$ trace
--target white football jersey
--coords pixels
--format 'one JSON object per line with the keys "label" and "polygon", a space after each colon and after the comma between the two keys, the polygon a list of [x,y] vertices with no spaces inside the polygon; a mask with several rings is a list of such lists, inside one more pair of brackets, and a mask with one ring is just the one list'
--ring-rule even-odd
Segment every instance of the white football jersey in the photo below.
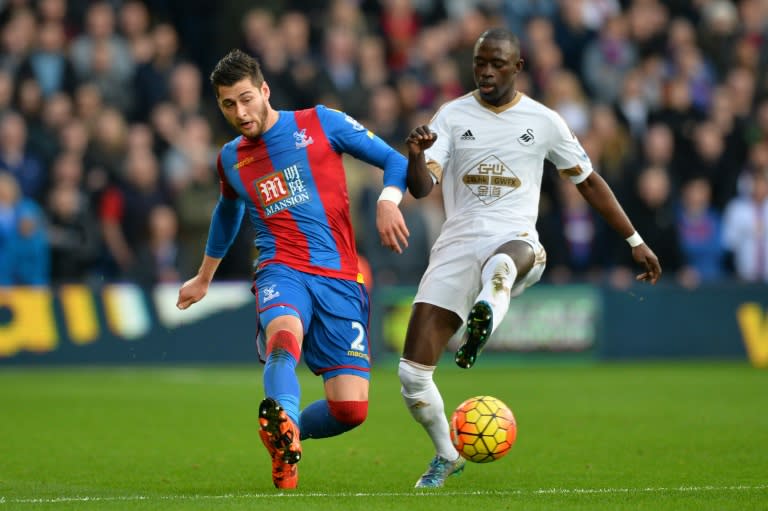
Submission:
{"label": "white football jersey", "polygon": [[436,246],[455,242],[468,241],[479,236],[498,236],[501,232],[538,238],[535,228],[538,213],[544,158],[549,160],[574,183],[581,183],[592,171],[592,165],[584,149],[559,114],[540,103],[518,92],[514,100],[497,108],[484,102],[476,91],[444,104],[431,120],[430,129],[439,135],[433,146],[425,151],[426,161],[435,178],[441,182],[446,219]]}

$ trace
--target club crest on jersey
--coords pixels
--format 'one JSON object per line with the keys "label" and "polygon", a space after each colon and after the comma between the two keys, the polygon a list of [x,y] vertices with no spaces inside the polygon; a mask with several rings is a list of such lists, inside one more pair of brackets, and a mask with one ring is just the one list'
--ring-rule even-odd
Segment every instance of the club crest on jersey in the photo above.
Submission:
{"label": "club crest on jersey", "polygon": [[271,285],[266,287],[262,289],[262,303],[266,303],[280,296],[280,292],[275,290],[276,284]]}
{"label": "club crest on jersey", "polygon": [[298,165],[293,165],[285,169],[273,173],[252,182],[254,190],[258,193],[265,216],[270,216],[288,208],[309,201],[311,196],[303,181]]}
{"label": "club crest on jersey", "polygon": [[355,119],[349,115],[345,115],[345,121],[352,125],[353,129],[357,131],[361,131],[365,129],[363,125]]}
{"label": "club crest on jersey", "polygon": [[521,183],[520,179],[501,160],[494,156],[490,156],[477,164],[462,176],[462,181],[482,203],[488,205],[510,193],[519,187]]}
{"label": "club crest on jersey", "polygon": [[533,130],[529,128],[522,135],[517,138],[517,140],[520,144],[524,146],[528,146],[532,145],[535,141]]}
{"label": "club crest on jersey", "polygon": [[295,145],[296,149],[304,148],[310,145],[314,142],[311,136],[308,137],[306,133],[306,128],[302,129],[302,130],[294,132],[293,135],[295,141]]}

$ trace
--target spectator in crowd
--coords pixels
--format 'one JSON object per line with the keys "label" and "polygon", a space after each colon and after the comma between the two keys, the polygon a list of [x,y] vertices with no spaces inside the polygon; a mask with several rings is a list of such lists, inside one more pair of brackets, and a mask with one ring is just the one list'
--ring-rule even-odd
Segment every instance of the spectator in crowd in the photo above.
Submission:
{"label": "spectator in crowd", "polygon": [[167,23],[159,23],[151,30],[152,46],[152,53],[150,58],[137,66],[134,78],[134,104],[133,119],[138,120],[147,120],[155,106],[164,101],[170,101],[170,78],[174,68],[180,63],[181,59],[179,48],[178,36],[173,26]]}
{"label": "spectator in crowd", "polygon": [[556,44],[562,51],[564,66],[572,72],[580,75],[582,71],[585,49],[596,37],[596,31],[588,25],[582,11],[580,2],[564,2],[560,1],[558,7],[558,12],[551,16],[540,19],[552,20],[552,36]]}
{"label": "spectator in crowd", "polygon": [[716,282],[722,278],[724,267],[724,253],[722,241],[721,216],[711,204],[711,185],[709,180],[704,177],[693,177],[682,185],[680,203],[677,214],[677,229],[679,233],[682,252],[690,271],[686,278],[688,284],[694,286],[701,283]]}
{"label": "spectator in crowd", "polygon": [[73,184],[63,180],[49,192],[47,204],[48,216],[47,226],[51,257],[51,279],[54,284],[69,283],[80,283],[95,274],[94,268],[100,256],[101,244],[98,227],[89,208],[87,197]]}
{"label": "spectator in crowd", "polygon": [[539,217],[538,227],[542,244],[548,248],[547,267],[546,278],[553,282],[585,281],[598,281],[602,270],[610,260],[607,256],[606,226],[573,185],[568,180],[558,179],[557,184],[558,202],[547,213]]}
{"label": "spectator in crowd", "polygon": [[[665,261],[665,275],[676,277],[686,264],[681,248],[680,239],[675,216],[672,182],[667,169],[659,166],[650,166],[642,170],[636,181],[634,194],[627,199],[627,213],[633,221],[638,232],[643,232],[647,243],[655,247],[660,261]],[[613,254],[619,254],[615,259],[617,266],[612,276],[614,284],[624,288],[632,281],[632,260],[625,256],[626,247],[621,244],[616,244]]]}
{"label": "spectator in crowd", "polygon": [[707,57],[711,61],[718,76],[723,78],[731,64],[738,38],[739,21],[737,7],[730,0],[713,0],[704,5],[701,12],[702,16],[699,22],[698,29],[700,36],[698,40],[702,50]]}
{"label": "spectator in crowd", "polygon": [[648,118],[652,105],[649,100],[644,94],[643,73],[639,67],[635,67],[625,75],[620,94],[614,104],[614,108],[618,116],[628,128],[630,134],[634,140],[640,140],[645,134],[647,127]]}
{"label": "spectator in crowd", "polygon": [[12,8],[8,14],[8,19],[0,30],[0,69],[6,71],[15,77],[21,64],[33,47],[37,24],[33,11],[25,6]]}
{"label": "spectator in crowd", "polygon": [[118,32],[125,40],[130,50],[131,58],[135,64],[146,62],[151,58],[153,50],[153,43],[151,39],[150,30],[151,19],[148,6],[143,0],[128,0],[120,4],[117,19]]}
{"label": "spectator in crowd", "polygon": [[160,283],[180,282],[181,278],[182,261],[186,253],[181,248],[178,238],[178,218],[175,212],[169,205],[159,205],[152,208],[148,217],[148,239],[137,249],[137,262],[133,267],[130,273],[131,280],[148,287]]}
{"label": "spectator in crowd", "polygon": [[154,207],[171,204],[171,198],[160,177],[159,164],[153,153],[135,153],[127,154],[124,164],[124,177],[116,184],[107,189],[101,199],[99,215],[102,235],[105,242],[108,256],[105,271],[112,277],[123,277],[131,272],[137,261],[136,249],[148,241],[149,216]]}
{"label": "spectator in crowd", "polygon": [[126,150],[128,127],[125,118],[118,109],[109,107],[101,110],[96,114],[87,151],[87,157],[90,167],[104,173],[103,182],[112,184],[120,179],[122,161],[126,158]]}
{"label": "spectator in crowd", "polygon": [[705,176],[709,181],[713,190],[712,197],[713,204],[719,211],[723,210],[726,203],[736,193],[738,175],[740,170],[734,161],[729,160],[726,145],[726,141],[721,131],[714,123],[705,121],[696,126],[693,136],[693,156],[690,167],[685,167],[678,176],[679,181],[685,181],[697,175]]}
{"label": "spectator in crowd", "polygon": [[75,111],[79,119],[84,122],[88,130],[89,134],[94,131],[96,119],[101,112],[106,106],[101,91],[95,84],[88,82],[80,82],[74,94]]}
{"label": "spectator in crowd", "polygon": [[590,132],[591,136],[597,138],[602,146],[599,158],[596,162],[605,180],[613,187],[620,191],[625,181],[624,171],[629,162],[633,159],[635,148],[628,127],[621,122],[614,109],[606,104],[597,104],[592,107]]}
{"label": "spectator in crowd", "polygon": [[749,181],[749,194],[742,196],[737,196],[729,202],[724,213],[723,232],[723,239],[726,249],[731,253],[737,277],[743,281],[752,282],[768,282],[768,170],[765,167],[752,171]]}
{"label": "spectator in crowd", "polygon": [[220,117],[214,109],[209,106],[209,102],[203,100],[202,91],[202,75],[200,69],[190,62],[181,62],[175,66],[171,72],[169,83],[170,102],[177,110],[182,121],[191,116],[201,115],[207,119],[209,123],[217,122]]}
{"label": "spectator in crowd", "polygon": [[322,94],[326,97],[335,97],[341,109],[355,117],[362,117],[367,103],[367,96],[359,80],[357,62],[357,43],[354,32],[348,28],[338,26],[336,27],[329,27],[325,34],[323,43],[321,83],[320,83]]}
{"label": "spectator in crowd", "polygon": [[37,286],[49,284],[49,263],[50,259],[44,217],[38,205],[32,200],[23,196],[16,180],[12,175],[0,172],[0,286],[18,285],[23,286]]}
{"label": "spectator in crowd", "polygon": [[682,168],[693,168],[693,138],[696,125],[704,119],[702,112],[694,108],[686,80],[680,77],[674,77],[665,82],[663,95],[660,107],[652,112],[649,119],[649,124],[664,124],[674,136],[674,144],[676,156]]}
{"label": "spectator in crowd", "polygon": [[177,132],[173,143],[161,156],[163,178],[173,192],[183,189],[188,182],[192,180],[192,175],[196,167],[201,165],[211,173],[215,167],[217,148],[213,145],[210,125],[202,116],[190,116],[182,125],[182,129]]}
{"label": "spectator in crowd", "polygon": [[407,135],[408,131],[404,124],[404,120],[401,115],[399,98],[395,89],[388,85],[383,85],[371,91],[369,102],[369,116],[365,118],[365,125],[389,144],[394,146],[401,143]]}
{"label": "spectator in crowd", "polygon": [[412,3],[406,0],[391,0],[383,3],[381,12],[379,12],[381,28],[388,46],[388,67],[396,72],[405,70],[409,59],[408,50],[415,42],[421,26],[419,16]]}
{"label": "spectator in crowd", "polygon": [[[182,183],[180,188],[176,189],[174,195],[174,206],[179,216],[179,239],[182,252],[195,254],[199,253],[204,249],[208,235],[210,223],[210,216],[217,202],[219,191],[219,185],[215,168],[205,156],[199,152],[193,152],[187,161],[189,176]],[[181,262],[182,266],[181,270],[184,275],[194,274],[197,270],[198,260],[185,259]],[[247,262],[239,268],[248,268]]]}
{"label": "spectator in crowd", "polygon": [[589,43],[584,49],[582,74],[589,89],[597,101],[610,104],[618,98],[625,74],[637,63],[637,51],[629,37],[626,18],[619,14],[614,14],[605,20],[604,24],[595,26],[601,26],[597,39]]}
{"label": "spectator in crowd", "polygon": [[56,23],[61,23],[64,28],[66,40],[70,40],[77,33],[77,29],[71,21],[68,11],[72,4],[64,0],[38,0],[37,4],[37,14],[41,23],[51,22]]}
{"label": "spectator in crowd", "polygon": [[74,91],[77,81],[76,71],[66,51],[66,36],[62,22],[54,21],[48,21],[40,24],[37,34],[37,44],[28,56],[21,62],[18,72],[18,78],[22,79],[31,77],[35,79],[40,86],[43,97],[48,98],[54,94],[61,92],[71,95]]}
{"label": "spectator in crowd", "polygon": [[580,82],[576,75],[566,70],[558,70],[553,77],[552,85],[543,99],[543,103],[560,114],[578,137],[582,137],[587,133],[590,122],[590,107]]}
{"label": "spectator in crowd", "polygon": [[124,37],[116,32],[116,18],[114,9],[109,2],[101,0],[90,3],[85,14],[85,31],[77,36],[72,42],[70,48],[70,54],[76,70],[81,80],[92,75],[94,63],[101,68],[97,72],[114,78],[114,83],[125,88],[134,71],[134,62],[132,58],[130,49]]}
{"label": "spectator in crowd", "polygon": [[103,100],[108,105],[118,109],[122,112],[130,112],[134,102],[133,91],[130,86],[132,75],[127,77],[121,75],[119,70],[114,67],[113,63],[116,58],[114,54],[114,46],[105,41],[99,40],[94,43],[90,54],[91,62],[87,70],[81,72],[81,79],[90,83],[98,89]]}
{"label": "spectator in crowd", "polygon": [[17,180],[23,195],[28,198],[40,199],[45,183],[45,174],[41,161],[33,154],[27,151],[26,147],[27,141],[27,128],[25,119],[19,114],[15,112],[7,112],[0,120],[0,174],[6,173],[12,175]]}
{"label": "spectator in crowd", "polygon": [[62,92],[58,92],[46,100],[43,107],[39,128],[39,136],[28,140],[27,146],[30,151],[40,156],[43,165],[47,168],[55,157],[61,150],[59,135],[62,128],[74,118],[74,106],[70,95]]}
{"label": "spectator in crowd", "polygon": [[386,50],[384,42],[382,38],[375,36],[366,36],[361,39],[358,51],[358,57],[359,79],[363,87],[366,91],[370,91],[380,86],[386,85],[390,80],[389,70],[386,66]]}

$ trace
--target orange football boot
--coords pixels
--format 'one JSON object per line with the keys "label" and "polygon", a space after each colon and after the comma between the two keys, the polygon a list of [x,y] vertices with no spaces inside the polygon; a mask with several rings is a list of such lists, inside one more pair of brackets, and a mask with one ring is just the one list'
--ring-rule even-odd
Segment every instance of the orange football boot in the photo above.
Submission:
{"label": "orange football boot", "polygon": [[267,449],[272,459],[272,476],[275,487],[281,489],[289,489],[296,488],[298,484],[298,469],[297,464],[301,457],[301,450],[299,430],[295,423],[287,415],[277,401],[271,398],[266,398],[261,403],[259,408],[260,438]]}

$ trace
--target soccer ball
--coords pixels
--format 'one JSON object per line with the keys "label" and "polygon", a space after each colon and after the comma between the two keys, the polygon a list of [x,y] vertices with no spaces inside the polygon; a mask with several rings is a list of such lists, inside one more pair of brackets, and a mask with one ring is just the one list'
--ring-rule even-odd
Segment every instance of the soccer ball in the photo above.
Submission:
{"label": "soccer ball", "polygon": [[462,457],[472,462],[481,463],[491,462],[499,459],[507,454],[515,442],[517,430],[514,416],[510,408],[497,398],[490,396],[477,396],[466,400],[457,407],[450,418],[450,434],[454,446]]}

